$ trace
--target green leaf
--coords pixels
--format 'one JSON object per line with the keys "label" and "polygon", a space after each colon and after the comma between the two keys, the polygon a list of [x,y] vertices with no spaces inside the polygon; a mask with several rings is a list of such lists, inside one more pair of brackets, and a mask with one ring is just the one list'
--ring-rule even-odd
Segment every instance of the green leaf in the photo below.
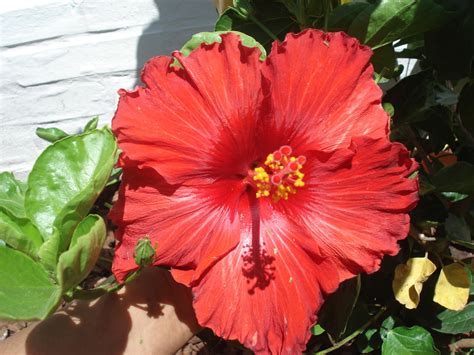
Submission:
{"label": "green leaf", "polygon": [[401,124],[417,122],[428,120],[433,120],[433,115],[437,113],[433,108],[445,105],[454,105],[457,101],[457,95],[444,86],[436,82],[432,72],[430,71],[424,71],[410,76],[403,79],[396,85],[388,91],[383,100],[385,102],[389,102],[395,107],[395,113],[393,117],[394,124],[399,127]]}
{"label": "green leaf", "polygon": [[395,73],[395,69],[397,66],[397,60],[393,46],[389,44],[375,50],[371,61],[374,67],[375,72],[378,73],[383,74],[383,77],[388,78],[392,78]]}
{"label": "green leaf", "polygon": [[99,117],[97,116],[88,121],[87,124],[85,126],[83,131],[84,133],[87,132],[91,131],[97,128],[99,120]]}
{"label": "green leaf", "polygon": [[26,189],[26,184],[15,179],[14,175],[9,172],[2,172],[0,175],[0,206],[13,214],[18,217],[25,217],[24,202],[24,197]]}
{"label": "green leaf", "polygon": [[37,128],[36,131],[36,135],[41,138],[49,142],[55,142],[69,136],[69,134],[58,128]]}
{"label": "green leaf", "polygon": [[[470,75],[472,68],[472,63],[474,55],[474,25],[474,2],[470,1],[465,1],[456,17],[439,29],[426,33],[425,38],[425,44],[427,61],[437,72],[441,80],[457,80]],[[458,1],[451,1],[451,3],[463,3]]]}
{"label": "green leaf", "polygon": [[317,324],[311,328],[311,332],[313,335],[318,336],[324,333],[325,331],[325,329],[319,324]]}
{"label": "green leaf", "polygon": [[352,3],[345,4],[341,6],[336,7],[331,13],[329,19],[328,30],[332,32],[342,31],[347,32],[350,26],[356,17],[363,11],[371,6],[370,4],[362,2],[350,2]]}
{"label": "green leaf", "polygon": [[456,192],[466,194],[470,194],[474,193],[474,165],[468,163],[463,161],[461,161],[443,168],[438,173],[434,175],[432,181],[438,191],[443,192]]}
{"label": "green leaf", "polygon": [[47,255],[47,264],[52,265],[62,251],[67,249],[73,232],[79,222],[86,216],[104,187],[113,168],[116,146],[115,140],[109,129],[102,129],[68,137],[49,146],[38,158],[28,178],[28,188],[25,198],[26,213],[47,240],[40,251],[42,260]]}
{"label": "green leaf", "polygon": [[349,35],[356,37],[364,43],[374,48],[378,48],[397,40],[415,35],[441,26],[446,20],[447,14],[442,7],[432,0],[400,0],[396,1],[390,0],[379,0],[367,7],[361,12],[358,15],[351,24],[348,30]]}
{"label": "green leaf", "polygon": [[342,283],[337,291],[329,296],[323,305],[318,315],[319,319],[319,324],[331,335],[333,339],[338,340],[342,334],[346,331],[347,324],[356,304],[360,291],[360,277],[356,277]]}
{"label": "green leaf", "polygon": [[474,331],[474,302],[469,302],[463,310],[459,311],[446,310],[441,312],[436,315],[436,320],[430,323],[432,328],[433,329],[441,333],[451,334],[468,333]]}
{"label": "green leaf", "polygon": [[380,348],[382,342],[378,330],[373,328],[369,328],[362,334],[358,337],[356,342],[358,350],[363,354],[372,352]]}
{"label": "green leaf", "polygon": [[253,16],[255,12],[254,6],[253,6],[251,1],[247,0],[234,0],[233,3],[233,8],[238,15],[244,20],[246,20]]}
{"label": "green leaf", "polygon": [[474,81],[470,81],[464,85],[459,97],[459,102],[457,108],[463,125],[470,134],[474,137]]}
{"label": "green leaf", "polygon": [[388,331],[382,345],[382,355],[405,354],[412,354],[427,355],[438,354],[439,352],[435,347],[431,334],[423,328],[419,326],[414,326],[410,328],[404,327],[398,327]]}
{"label": "green leaf", "polygon": [[106,227],[102,218],[97,215],[90,215],[81,221],[75,230],[71,242],[70,248],[65,252],[60,255],[57,267],[57,274],[58,280],[64,293],[77,285],[90,273],[98,259],[101,249],[106,238]]}
{"label": "green leaf", "polygon": [[442,192],[441,194],[449,201],[453,203],[456,202],[461,201],[467,198],[469,195],[457,193],[455,192]]}
{"label": "green leaf", "polygon": [[257,47],[261,52],[260,59],[263,60],[266,58],[266,52],[263,46],[259,43],[253,38],[243,33],[236,31],[216,31],[214,32],[201,32],[193,35],[191,39],[184,44],[180,51],[184,56],[188,56],[193,50],[199,47],[202,43],[211,44],[216,42],[221,43],[222,42],[221,35],[227,33],[233,33],[239,36],[243,45],[247,47],[252,48]]}
{"label": "green leaf", "polygon": [[[267,0],[262,1],[254,1],[255,13],[252,17],[254,19],[245,20],[241,19],[234,9],[230,8],[225,11],[218,19],[215,26],[215,31],[238,31],[246,34],[252,37],[268,51],[274,39],[266,32],[269,31],[282,41],[288,32],[299,32],[299,27],[292,15],[285,6],[279,3],[273,3],[269,4]],[[261,27],[264,26],[267,31]]]}
{"label": "green leaf", "polygon": [[61,292],[60,288],[50,280],[46,271],[38,264],[24,254],[7,247],[0,247],[0,319],[15,320],[26,320],[43,319],[53,312],[54,312],[60,302]]}
{"label": "green leaf", "polygon": [[445,229],[450,240],[456,240],[467,241],[467,242],[471,241],[471,235],[469,226],[465,220],[465,219],[454,214],[450,213],[447,218],[445,222]]}
{"label": "green leaf", "polygon": [[5,210],[0,207],[0,236],[8,245],[28,255],[34,259],[37,258],[37,252],[43,242],[41,235],[37,228],[27,219],[18,217]]}

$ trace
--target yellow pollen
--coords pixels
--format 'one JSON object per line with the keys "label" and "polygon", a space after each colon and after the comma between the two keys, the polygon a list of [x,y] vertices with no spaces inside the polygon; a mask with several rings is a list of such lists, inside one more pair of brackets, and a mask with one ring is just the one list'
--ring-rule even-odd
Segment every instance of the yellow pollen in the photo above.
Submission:
{"label": "yellow pollen", "polygon": [[291,194],[295,194],[297,189],[305,186],[303,179],[305,174],[300,171],[306,161],[306,157],[302,156],[296,157],[291,155],[292,149],[288,146],[284,146],[267,156],[263,166],[256,167],[251,174],[253,182],[252,184],[256,191],[256,198],[271,197],[273,201],[277,202],[282,199],[287,201]]}

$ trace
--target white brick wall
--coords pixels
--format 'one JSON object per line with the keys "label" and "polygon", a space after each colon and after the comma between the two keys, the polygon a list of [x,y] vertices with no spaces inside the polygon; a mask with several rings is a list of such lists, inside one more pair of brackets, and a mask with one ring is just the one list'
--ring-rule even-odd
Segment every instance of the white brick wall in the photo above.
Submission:
{"label": "white brick wall", "polygon": [[109,123],[116,106],[118,88],[133,88],[137,80],[137,71],[149,57],[159,54],[168,54],[179,47],[194,33],[212,29],[216,14],[211,0],[18,0],[0,2],[0,171],[11,170],[20,178],[25,178],[38,154],[47,145],[33,133],[37,126],[48,127],[55,126],[74,133],[93,116],[100,115],[102,124]]}

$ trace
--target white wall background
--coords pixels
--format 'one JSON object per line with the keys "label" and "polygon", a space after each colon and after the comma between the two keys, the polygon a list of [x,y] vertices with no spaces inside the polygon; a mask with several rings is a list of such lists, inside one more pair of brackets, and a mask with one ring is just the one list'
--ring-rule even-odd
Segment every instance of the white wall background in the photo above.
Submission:
{"label": "white wall background", "polygon": [[136,85],[139,69],[148,58],[158,54],[167,54],[179,48],[193,33],[211,30],[217,16],[211,0],[24,0],[0,1],[0,171],[13,171],[17,177],[25,179],[35,159],[47,144],[35,135],[35,127],[58,127],[69,132],[77,132],[92,116],[100,115],[100,125],[109,123],[115,109],[118,97],[116,93],[119,88],[131,89]]}

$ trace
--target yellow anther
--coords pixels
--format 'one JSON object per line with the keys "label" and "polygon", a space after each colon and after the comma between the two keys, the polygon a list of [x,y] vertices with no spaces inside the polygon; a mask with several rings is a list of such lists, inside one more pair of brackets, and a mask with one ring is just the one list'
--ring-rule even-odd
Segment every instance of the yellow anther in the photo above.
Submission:
{"label": "yellow anther", "polygon": [[284,146],[273,153],[268,155],[265,160],[264,165],[258,167],[253,170],[252,179],[255,183],[256,197],[259,198],[271,196],[275,203],[282,199],[287,200],[290,194],[296,194],[296,188],[305,186],[303,180],[304,174],[300,171],[307,159],[303,156],[296,157],[291,155],[292,150],[290,146]]}

